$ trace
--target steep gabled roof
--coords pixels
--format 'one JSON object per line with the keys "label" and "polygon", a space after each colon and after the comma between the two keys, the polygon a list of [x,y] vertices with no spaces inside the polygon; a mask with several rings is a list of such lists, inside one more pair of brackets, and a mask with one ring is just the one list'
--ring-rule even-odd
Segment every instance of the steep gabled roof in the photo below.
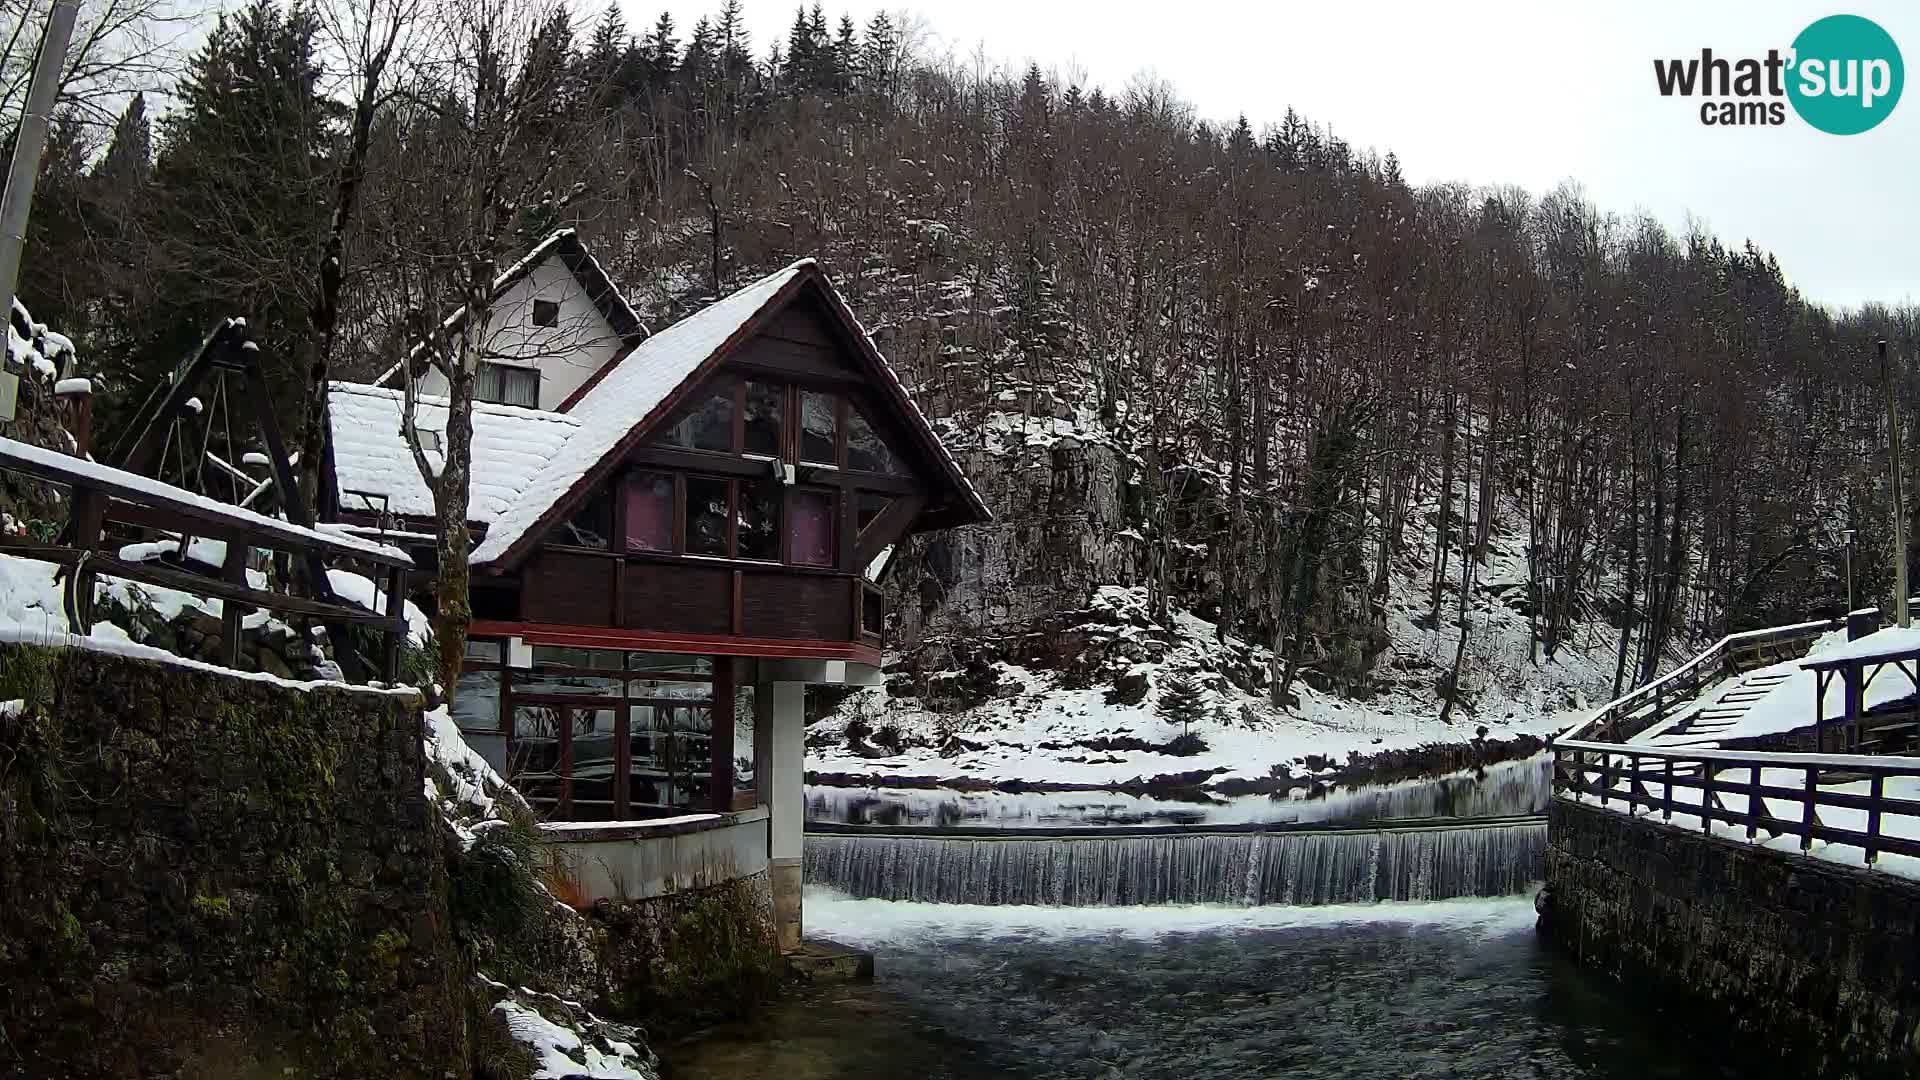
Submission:
{"label": "steep gabled roof", "polygon": [[[514,286],[550,258],[558,257],[628,349],[642,340],[645,330],[639,318],[599,263],[586,249],[573,228],[564,228],[553,233],[495,278],[491,296],[497,302]],[[414,365],[416,372],[423,370],[430,359],[423,344],[415,344],[402,363],[396,363],[375,380],[379,385],[396,386],[404,363]],[[469,313],[464,305],[458,305],[441,323],[440,334],[443,339],[456,334],[465,324]]]}
{"label": "steep gabled roof", "polygon": [[877,390],[895,407],[924,459],[932,463],[959,496],[959,504],[944,511],[941,524],[964,524],[992,518],[986,506],[816,262],[807,258],[767,276],[655,334],[610,363],[562,408],[580,426],[491,527],[472,557],[473,564],[513,564],[601,478],[670,413],[738,346],[753,337],[769,318],[806,290],[813,290],[853,348]]}

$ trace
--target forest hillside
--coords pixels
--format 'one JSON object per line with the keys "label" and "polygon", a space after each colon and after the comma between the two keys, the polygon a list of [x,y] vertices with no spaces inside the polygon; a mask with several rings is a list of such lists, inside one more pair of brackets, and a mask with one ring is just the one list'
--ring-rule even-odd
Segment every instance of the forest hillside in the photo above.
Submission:
{"label": "forest hillside", "polygon": [[[37,316],[66,329],[93,364],[108,426],[220,316],[244,313],[269,358],[290,428],[311,430],[319,379],[371,376],[478,274],[571,224],[653,327],[799,256],[816,255],[965,463],[997,521],[919,544],[889,582],[902,657],[891,688],[933,716],[1023,694],[1096,688],[1110,709],[1157,703],[1181,668],[1202,681],[1205,716],[1258,725],[1368,702],[1460,727],[1607,699],[1706,639],[1846,606],[1845,546],[1863,603],[1892,588],[1884,405],[1874,343],[1919,356],[1913,307],[1830,311],[1799,295],[1767,251],[1591,205],[1574,182],[1547,193],[1462,184],[1411,186],[1390,149],[1364,150],[1293,112],[1272,127],[1194,114],[1172,87],[1146,78],[1107,88],[933,55],[914,20],[883,15],[862,26],[810,6],[780,41],[748,41],[737,0],[690,27],[509,0],[450,4],[417,32],[387,33],[397,8],[365,0],[328,11],[256,0],[215,27],[156,117],[138,95],[113,119],[70,108],[47,155],[20,292]],[[851,754],[854,716],[843,710],[821,736]],[[1910,362],[1896,376],[1901,416],[1920,403]],[[914,738],[931,749],[956,731],[931,720]]]}

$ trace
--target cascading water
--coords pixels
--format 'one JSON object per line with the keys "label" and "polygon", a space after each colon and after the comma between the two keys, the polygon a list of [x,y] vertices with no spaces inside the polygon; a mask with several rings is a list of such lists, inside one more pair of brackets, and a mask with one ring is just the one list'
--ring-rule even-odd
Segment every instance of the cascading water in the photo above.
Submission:
{"label": "cascading water", "polygon": [[1264,832],[1180,832],[1161,835],[899,835],[814,834],[805,839],[805,879],[858,897],[945,903],[1098,906],[1204,903],[1309,905],[1518,894],[1543,876],[1546,825],[1530,820],[1399,828]]}

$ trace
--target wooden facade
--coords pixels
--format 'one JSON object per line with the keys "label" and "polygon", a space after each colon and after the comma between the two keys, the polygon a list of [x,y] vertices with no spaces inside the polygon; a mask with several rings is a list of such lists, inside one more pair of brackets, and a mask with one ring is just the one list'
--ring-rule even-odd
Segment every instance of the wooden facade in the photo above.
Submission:
{"label": "wooden facade", "polygon": [[[453,716],[466,739],[550,819],[615,820],[752,805],[762,763],[754,734],[787,739],[786,772],[800,770],[799,697],[789,697],[782,723],[763,724],[752,704],[757,679],[779,681],[761,661],[824,661],[878,667],[886,622],[880,583],[897,547],[913,532],[988,520],[986,507],[818,267],[805,259],[634,345],[599,369],[553,410],[504,410],[487,414],[500,466],[489,474],[494,517],[477,519],[469,659],[453,698]],[[411,455],[399,441],[379,442],[399,416],[397,391],[356,387],[326,462],[336,516],[363,528],[409,532],[430,561],[431,522],[417,520],[427,496],[404,471]],[[360,505],[397,496],[410,510],[372,513],[340,506],[335,454],[351,450],[355,477],[382,487]],[[823,678],[850,678],[850,667],[819,666]]]}
{"label": "wooden facade", "polygon": [[576,639],[591,628],[608,628],[624,641],[699,642],[708,650],[739,655],[793,655],[878,662],[884,619],[880,588],[867,572],[886,550],[903,541],[939,488],[938,473],[884,397],[874,391],[818,302],[803,296],[781,311],[699,383],[682,389],[682,404],[588,489],[574,494],[572,509],[520,563],[474,580],[496,598],[485,606],[488,628],[567,627]]}

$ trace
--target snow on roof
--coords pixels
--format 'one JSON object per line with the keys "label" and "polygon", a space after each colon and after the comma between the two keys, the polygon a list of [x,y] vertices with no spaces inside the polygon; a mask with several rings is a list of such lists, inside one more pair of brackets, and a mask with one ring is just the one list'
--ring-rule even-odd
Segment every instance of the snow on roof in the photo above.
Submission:
{"label": "snow on roof", "polygon": [[[404,392],[361,384],[334,382],[329,385],[329,411],[337,490],[343,510],[385,510],[394,514],[432,518],[435,512],[432,494],[421,476],[400,428]],[[473,409],[473,445],[469,520],[491,525],[511,507],[523,501],[523,492],[560,452],[580,427],[577,419],[560,413],[476,402]],[[422,395],[416,420],[421,429],[445,432],[447,399]],[[443,459],[438,451],[428,451],[429,460],[438,467]],[[384,508],[376,496],[386,496]]]}
{"label": "snow on roof", "polygon": [[1885,628],[1841,646],[1807,657],[1804,666],[1831,667],[1850,660],[1873,659],[1908,656],[1920,652],[1920,626]]}
{"label": "snow on roof", "polygon": [[681,384],[792,281],[815,264],[806,258],[767,276],[656,333],[604,371],[604,375],[565,415],[580,424],[572,438],[555,450],[545,467],[534,473],[515,501],[492,522],[488,532],[471,557],[477,565],[499,557]]}

